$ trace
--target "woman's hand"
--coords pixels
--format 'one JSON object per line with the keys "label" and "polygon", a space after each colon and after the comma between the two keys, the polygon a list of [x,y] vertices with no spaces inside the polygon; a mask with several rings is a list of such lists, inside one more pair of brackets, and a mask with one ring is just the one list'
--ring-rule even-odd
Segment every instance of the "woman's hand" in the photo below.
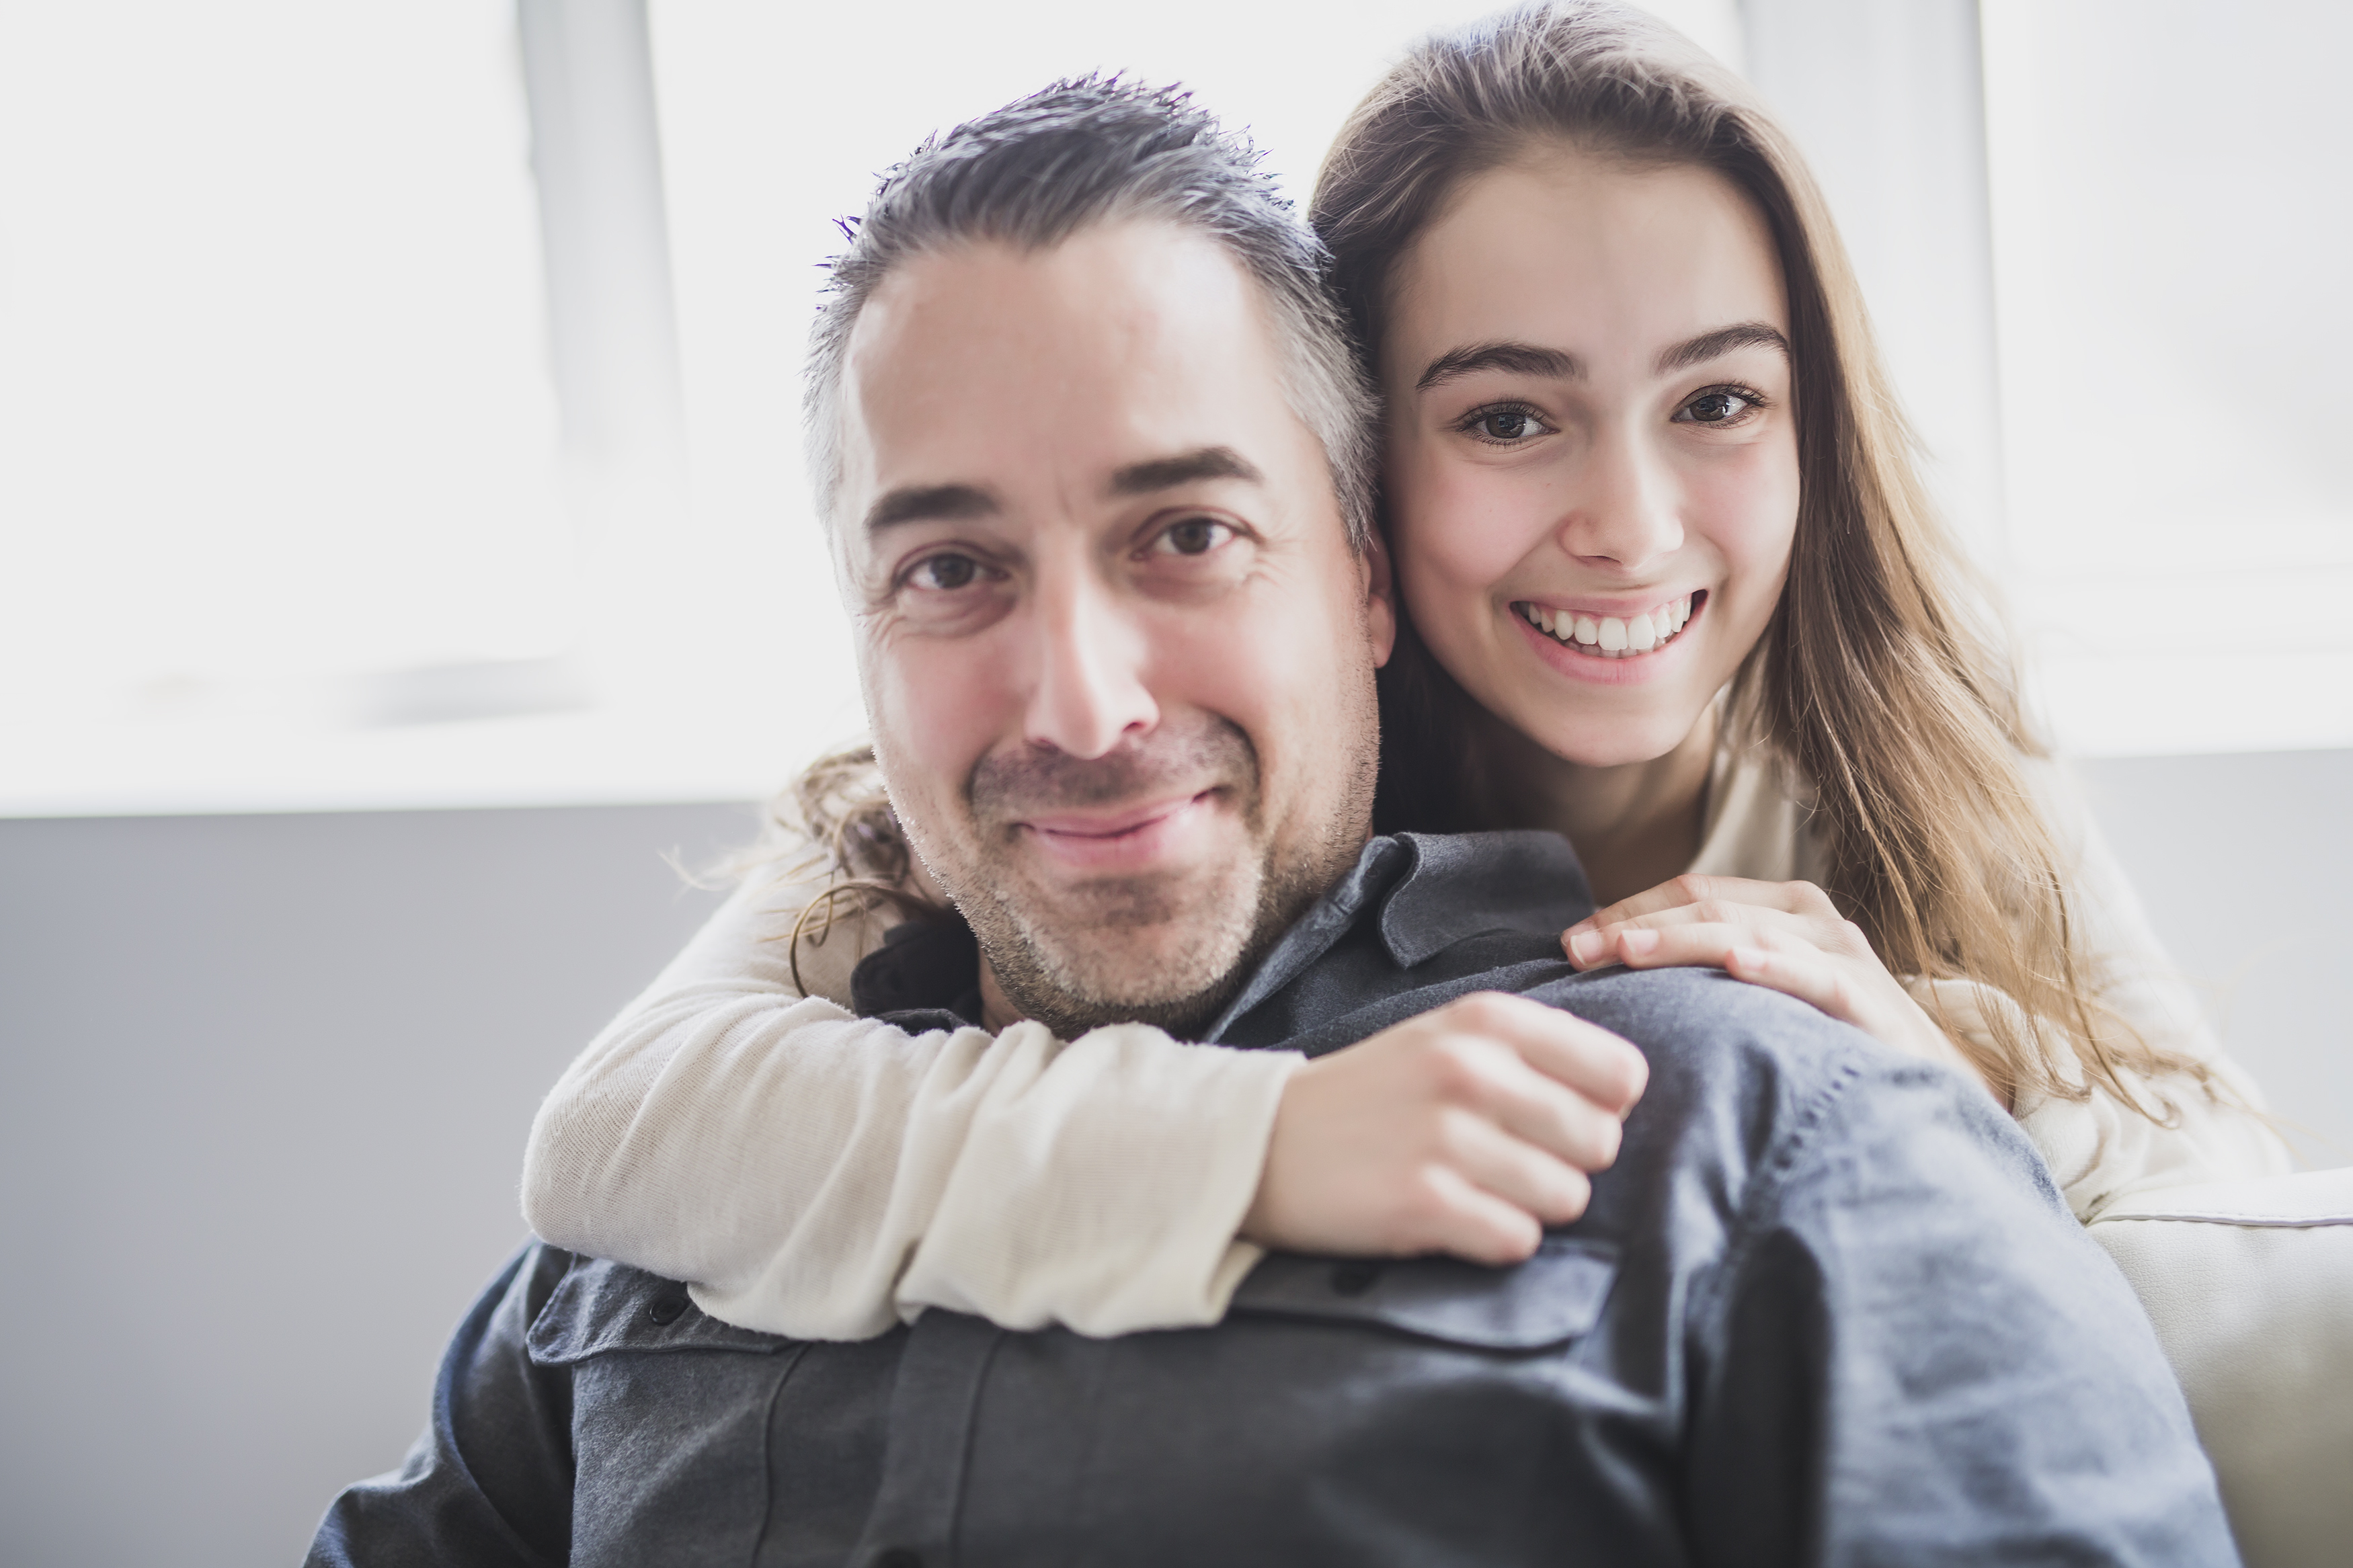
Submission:
{"label": "woman's hand", "polygon": [[1518,1261],[1534,1253],[1546,1226],[1565,1224],[1581,1215],[1591,1194],[1588,1176],[1615,1162],[1622,1122],[1647,1083],[1647,1060],[1630,1042],[1565,1012],[1516,995],[1479,992],[1303,1065],[1292,1077],[1280,1103],[1260,1188],[1240,1232],[1243,1237],[1268,1246],[1324,1254],[1402,1256],[1444,1252],[1488,1265]]}
{"label": "woman's hand", "polygon": [[1714,965],[1741,979],[1796,997],[1898,1049],[1955,1066],[1981,1081],[1976,1067],[1883,965],[1860,927],[1841,918],[1822,889],[1805,881],[1777,883],[1687,874],[1598,912],[1564,931],[1562,942],[1570,962],[1582,971],[1619,963],[1632,968]]}

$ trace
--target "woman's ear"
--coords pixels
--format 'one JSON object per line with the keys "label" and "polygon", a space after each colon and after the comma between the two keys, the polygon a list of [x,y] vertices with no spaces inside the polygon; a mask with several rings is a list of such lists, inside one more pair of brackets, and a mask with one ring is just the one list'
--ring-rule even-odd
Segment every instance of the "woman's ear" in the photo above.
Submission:
{"label": "woman's ear", "polygon": [[1394,575],[1384,535],[1376,528],[1360,556],[1360,570],[1364,573],[1366,584],[1366,630],[1375,668],[1385,667],[1394,650],[1398,630]]}

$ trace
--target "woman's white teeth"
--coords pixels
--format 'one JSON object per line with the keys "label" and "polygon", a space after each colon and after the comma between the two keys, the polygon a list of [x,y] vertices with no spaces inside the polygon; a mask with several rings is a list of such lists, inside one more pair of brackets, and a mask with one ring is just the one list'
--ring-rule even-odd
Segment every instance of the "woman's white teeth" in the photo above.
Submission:
{"label": "woman's white teeth", "polygon": [[1523,603],[1518,606],[1522,615],[1533,625],[1563,643],[1573,643],[1604,657],[1631,657],[1655,649],[1673,638],[1689,621],[1692,610],[1692,596],[1687,595],[1626,619],[1614,616],[1593,617]]}

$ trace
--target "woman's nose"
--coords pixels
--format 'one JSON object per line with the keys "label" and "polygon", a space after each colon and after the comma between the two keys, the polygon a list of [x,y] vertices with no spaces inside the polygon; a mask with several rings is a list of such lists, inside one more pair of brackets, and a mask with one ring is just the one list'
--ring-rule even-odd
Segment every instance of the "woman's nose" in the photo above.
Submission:
{"label": "woman's nose", "polygon": [[1631,431],[1616,431],[1592,447],[1556,534],[1564,549],[1583,560],[1609,563],[1630,574],[1638,574],[1681,548],[1683,542],[1680,491],[1667,465]]}

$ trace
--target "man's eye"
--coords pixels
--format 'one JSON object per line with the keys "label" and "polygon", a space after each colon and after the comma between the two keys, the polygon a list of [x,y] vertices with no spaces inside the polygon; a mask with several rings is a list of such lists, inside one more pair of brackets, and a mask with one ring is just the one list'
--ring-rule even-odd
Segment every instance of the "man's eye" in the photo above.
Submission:
{"label": "man's eye", "polygon": [[927,557],[917,563],[909,573],[907,581],[914,587],[934,592],[952,592],[968,586],[980,574],[980,565],[968,555],[943,553]]}
{"label": "man's eye", "polygon": [[1676,421],[1717,426],[1738,424],[1761,405],[1761,399],[1750,395],[1728,389],[1715,389],[1702,394],[1686,404],[1675,416]]}
{"label": "man's eye", "polygon": [[1159,534],[1154,543],[1166,552],[1187,556],[1200,556],[1215,549],[1235,532],[1230,525],[1209,518],[1189,518],[1171,525]]}
{"label": "man's eye", "polygon": [[1524,407],[1504,406],[1476,411],[1464,424],[1463,427],[1476,437],[1492,444],[1504,445],[1520,444],[1546,431],[1546,427],[1534,411]]}

